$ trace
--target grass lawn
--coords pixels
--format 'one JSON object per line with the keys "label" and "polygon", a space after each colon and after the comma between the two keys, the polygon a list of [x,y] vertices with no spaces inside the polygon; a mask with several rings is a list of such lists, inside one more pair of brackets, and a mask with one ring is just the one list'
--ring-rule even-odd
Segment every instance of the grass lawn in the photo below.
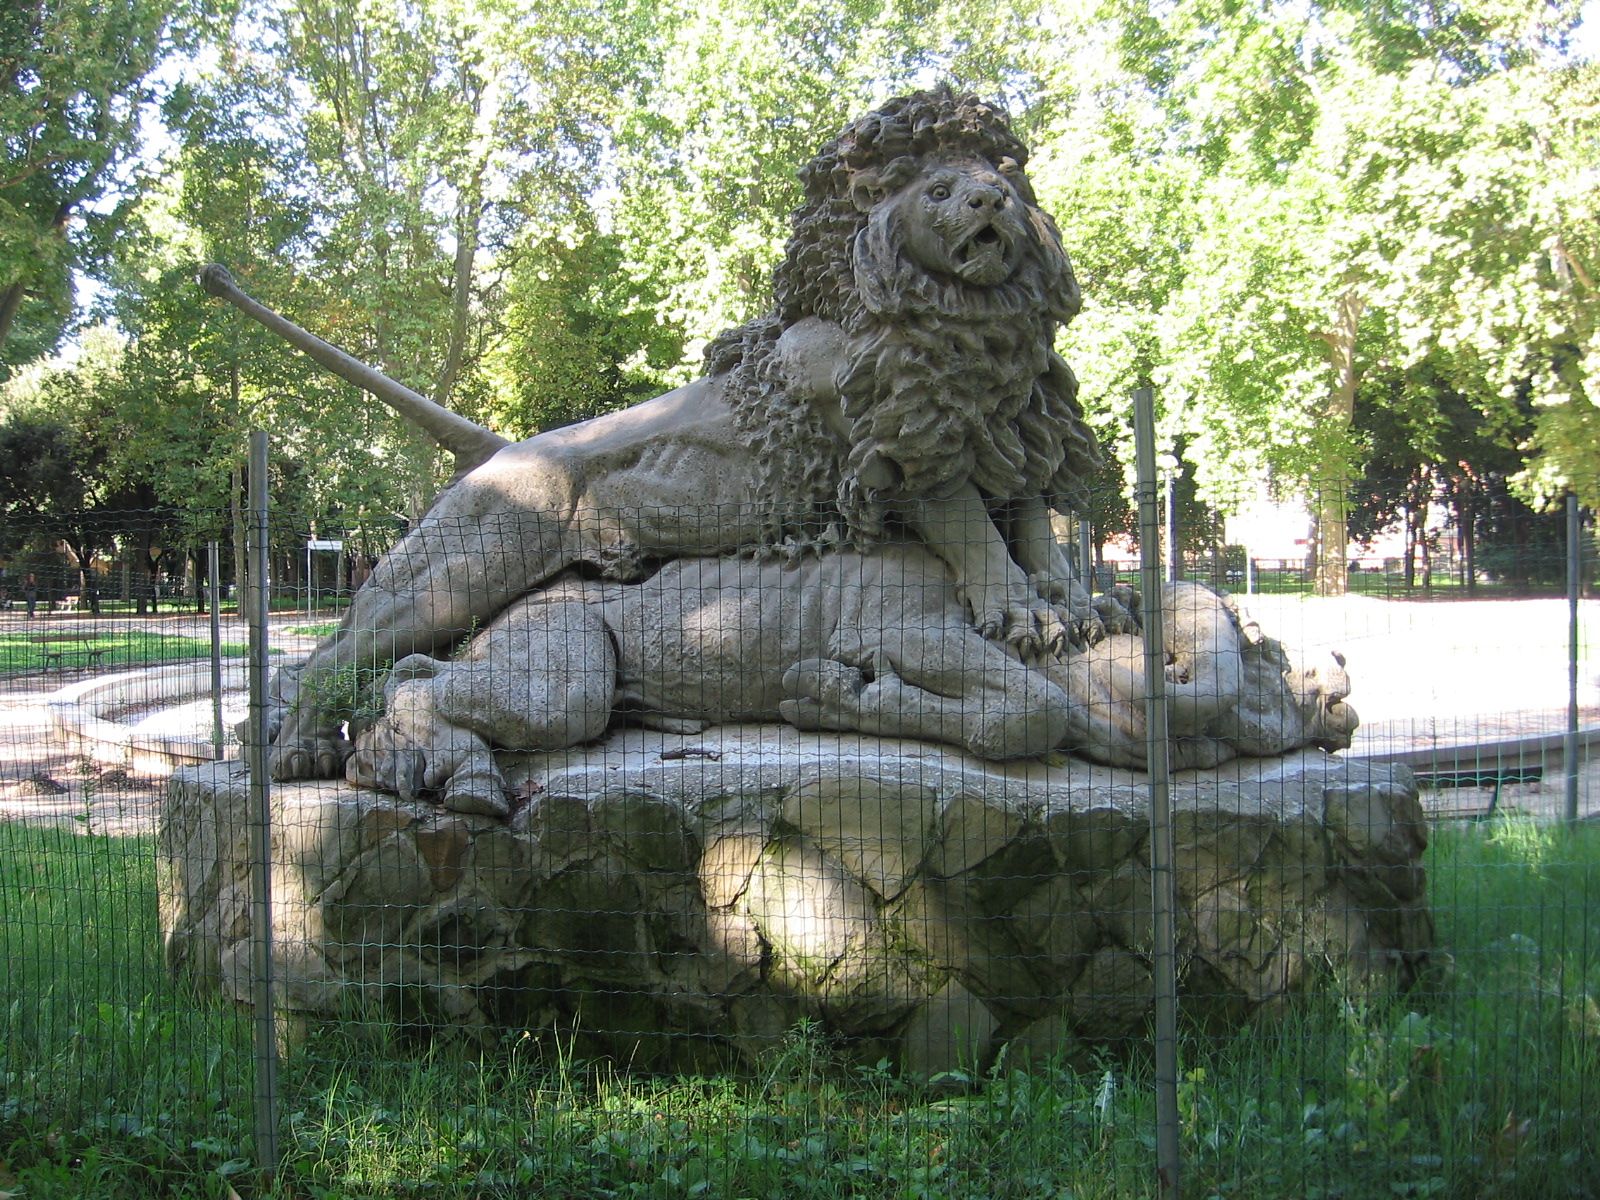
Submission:
{"label": "grass lawn", "polygon": [[[172,661],[209,657],[210,640],[150,631],[121,632],[100,630],[90,627],[75,629],[63,626],[43,632],[0,632],[0,675],[42,670],[48,667],[76,668],[91,666],[114,670]],[[230,642],[222,644],[222,654],[231,657],[244,656],[248,651],[246,644]],[[43,656],[57,653],[62,656],[58,663]]]}
{"label": "grass lawn", "polygon": [[298,636],[325,637],[336,631],[339,627],[339,623],[335,621],[295,625],[286,627],[285,632]]}
{"label": "grass lawn", "polygon": [[[248,1016],[171,980],[159,965],[153,843],[0,824],[0,948],[9,967],[0,999],[0,1191],[27,1198],[242,1197],[614,1197],[981,1198],[1154,1196],[1153,1099],[1143,1052],[1108,1053],[1092,1065],[1024,1073],[999,1065],[979,1087],[941,1096],[905,1084],[885,1070],[845,1066],[817,1031],[799,1029],[757,1074],[739,1077],[654,1077],[572,1059],[538,1031],[509,1031],[489,1049],[408,1039],[389,1025],[350,1023],[320,1027],[282,1063],[284,1163],[275,1187],[263,1189],[248,1166],[251,1080]],[[1441,949],[1454,961],[1427,988],[1399,998],[1345,994],[1334,983],[1231,1035],[1186,1034],[1180,1085],[1187,1195],[1267,1198],[1600,1197],[1600,827],[1569,832],[1513,819],[1439,834],[1428,860]]]}

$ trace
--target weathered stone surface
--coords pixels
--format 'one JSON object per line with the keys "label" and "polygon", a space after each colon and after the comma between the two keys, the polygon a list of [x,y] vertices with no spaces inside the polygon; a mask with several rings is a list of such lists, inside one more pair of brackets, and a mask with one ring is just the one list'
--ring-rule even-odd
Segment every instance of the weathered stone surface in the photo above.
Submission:
{"label": "weathered stone surface", "polygon": [[1112,806],[1103,805],[1085,809],[1064,808],[1053,811],[1046,822],[1047,834],[1058,863],[1067,873],[1087,875],[1108,870],[1130,857],[1146,838],[1149,829],[1147,815]]}
{"label": "weathered stone surface", "polygon": [[899,785],[871,777],[818,779],[798,785],[783,801],[782,817],[790,826],[809,836],[822,850],[836,858],[886,900],[896,898],[922,862],[932,836],[938,797],[930,787]]}
{"label": "weathered stone surface", "polygon": [[989,1045],[1000,1024],[980,998],[955,981],[950,981],[916,1010],[903,1035],[901,1069],[914,1080],[933,1081],[943,1074],[960,1071],[971,1077],[980,1071],[989,1058]]}
{"label": "weathered stone surface", "polygon": [[[985,1065],[1007,1044],[1014,1063],[1083,1055],[1093,1044],[1145,1036],[1151,1003],[1151,900],[1143,777],[1119,769],[1028,763],[1000,766],[925,745],[739,727],[687,735],[625,730],[592,750],[504,759],[526,802],[508,818],[469,816],[336,783],[278,786],[273,793],[277,1004],[302,1015],[385,1012],[467,1030],[508,1026],[578,1035],[584,1048],[666,1068],[760,1056],[800,1017],[816,1019],[872,1060],[887,1052],[918,1078]],[[1348,987],[1403,986],[1425,965],[1433,935],[1419,861],[1426,835],[1408,771],[1307,754],[1242,771],[1182,773],[1174,785],[1179,948],[1185,1005],[1211,1021],[1237,1021],[1333,973]],[[249,998],[248,782],[236,764],[214,764],[174,775],[162,831],[162,918],[169,962],[241,1001]],[[718,756],[676,757],[689,744]]]}
{"label": "weathered stone surface", "polygon": [[[1114,597],[1092,604],[1049,527],[1053,502],[1097,468],[1101,454],[1076,402],[1077,380],[1054,351],[1060,327],[1082,307],[1069,256],[1021,170],[1028,153],[994,103],[944,87],[897,97],[851,123],[805,167],[807,185],[769,311],[711,344],[706,375],[662,397],[515,445],[354,361],[247,299],[220,265],[206,268],[201,282],[350,381],[357,380],[457,456],[458,477],[376,569],[338,630],[283,687],[270,769],[280,780],[330,776],[346,765],[340,712],[328,683],[343,663],[377,661],[393,646],[450,644],[461,630],[492,619],[495,627],[440,672],[421,654],[400,660],[387,685],[386,709],[349,762],[352,781],[409,796],[430,787],[457,812],[494,815],[510,808],[490,746],[546,749],[596,738],[609,722],[620,657],[633,699],[671,728],[738,719],[786,719],[801,727],[955,739],[971,752],[999,759],[1041,753],[1060,740],[1070,715],[1062,692],[998,647],[1005,644],[1033,657],[1132,623]],[[917,611],[919,586],[840,621],[813,621],[797,601],[793,628],[837,626],[843,644],[794,655],[783,632],[738,617],[748,598],[730,579],[750,567],[721,556],[698,560],[699,588],[676,581],[605,614],[565,592],[567,569],[583,563],[612,581],[640,577],[644,562],[762,547],[831,544],[843,532],[856,545],[912,540],[932,565],[952,621]],[[523,674],[488,669],[493,661],[530,663]],[[889,636],[865,646],[862,635],[876,622]],[[787,587],[825,601],[829,586]],[[967,679],[961,693],[935,685]]]}

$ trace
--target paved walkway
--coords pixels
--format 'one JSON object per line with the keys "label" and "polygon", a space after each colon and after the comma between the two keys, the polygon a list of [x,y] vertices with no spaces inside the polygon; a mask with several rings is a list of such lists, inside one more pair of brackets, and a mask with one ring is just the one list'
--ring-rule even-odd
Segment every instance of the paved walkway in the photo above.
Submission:
{"label": "paved walkway", "polygon": [[[89,760],[67,751],[50,732],[48,702],[58,689],[110,672],[68,668],[0,677],[0,818],[54,819],[74,822],[86,832],[118,834],[152,831],[165,779]],[[0,633],[138,632],[210,640],[210,624],[208,616],[185,613],[145,617],[99,616],[69,613],[41,614],[29,623],[21,613],[0,613]],[[297,627],[324,623],[332,617],[282,614],[269,620],[269,646],[289,654],[303,653],[315,645],[316,637],[290,632]],[[249,630],[243,620],[224,616],[221,632],[223,643],[247,643]]]}
{"label": "paved walkway", "polygon": [[[1450,747],[1560,734],[1568,723],[1568,608],[1563,600],[1413,602],[1352,597],[1327,601],[1289,597],[1239,597],[1246,612],[1305,661],[1314,661],[1337,649],[1344,655],[1353,683],[1352,702],[1363,718],[1351,754],[1380,758],[1409,750]],[[163,781],[68,755],[50,738],[46,700],[57,688],[90,677],[92,672],[67,670],[0,678],[0,816],[69,818],[99,833],[151,828]],[[209,620],[191,613],[139,618],[54,614],[27,623],[17,613],[0,613],[0,631],[128,628],[209,639]],[[1600,726],[1600,600],[1581,603],[1580,724]],[[1537,784],[1506,786],[1500,804],[1547,817],[1564,812],[1566,789],[1558,755],[1546,760],[1546,780]],[[270,644],[290,654],[308,651],[317,639],[291,630],[333,618],[298,614],[272,617]],[[1578,779],[1580,814],[1600,817],[1600,753],[1599,748],[1584,761]],[[1426,796],[1430,808],[1441,813],[1482,811],[1489,804],[1488,790],[1462,790]],[[244,623],[231,618],[224,622],[224,641],[247,641]]]}

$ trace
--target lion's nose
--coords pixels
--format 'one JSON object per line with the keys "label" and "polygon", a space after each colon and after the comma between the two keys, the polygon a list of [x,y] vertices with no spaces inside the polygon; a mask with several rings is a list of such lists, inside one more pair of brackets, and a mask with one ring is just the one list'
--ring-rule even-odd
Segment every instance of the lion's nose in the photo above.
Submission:
{"label": "lion's nose", "polygon": [[974,185],[967,199],[968,205],[976,210],[997,211],[1006,204],[1005,192],[999,187],[989,183],[980,182]]}

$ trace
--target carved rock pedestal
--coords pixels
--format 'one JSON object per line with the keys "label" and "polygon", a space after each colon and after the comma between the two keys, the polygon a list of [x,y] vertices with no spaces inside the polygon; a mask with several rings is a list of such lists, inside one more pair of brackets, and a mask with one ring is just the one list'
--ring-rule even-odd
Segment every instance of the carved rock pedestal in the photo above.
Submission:
{"label": "carved rock pedestal", "polygon": [[[838,1033],[870,1062],[886,1056],[917,1077],[984,1065],[1007,1043],[1010,1062],[1146,1034],[1151,1004],[1151,892],[1147,789],[1142,776],[1077,762],[998,766],[925,744],[802,734],[787,728],[728,727],[690,738],[631,730],[579,750],[507,760],[520,805],[508,820],[464,815],[332,782],[273,787],[274,952],[278,1005],[307,1015],[373,1014],[490,1031],[507,1027],[580,1038],[580,1049],[652,1067],[710,1066],[757,1055],[805,1016]],[[1307,754],[1181,774],[1174,789],[1180,984],[1186,1013],[1236,1021],[1334,969],[1360,984],[1408,984],[1426,959],[1433,937],[1420,862],[1427,831],[1409,770]],[[241,1000],[249,999],[248,783],[242,766],[227,762],[174,775],[162,830],[162,916],[169,961]]]}

